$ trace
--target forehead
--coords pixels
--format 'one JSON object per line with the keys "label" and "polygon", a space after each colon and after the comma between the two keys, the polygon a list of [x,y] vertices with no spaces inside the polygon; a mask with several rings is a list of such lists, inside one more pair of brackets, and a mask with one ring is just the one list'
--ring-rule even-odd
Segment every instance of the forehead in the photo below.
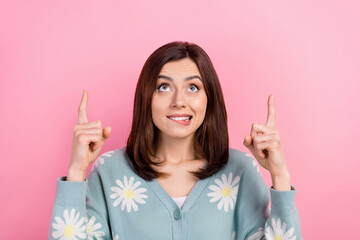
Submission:
{"label": "forehead", "polygon": [[175,74],[180,74],[185,75],[192,74],[196,74],[200,75],[199,69],[198,68],[195,62],[189,58],[184,58],[184,59],[173,61],[167,62],[162,68],[160,72],[160,73]]}

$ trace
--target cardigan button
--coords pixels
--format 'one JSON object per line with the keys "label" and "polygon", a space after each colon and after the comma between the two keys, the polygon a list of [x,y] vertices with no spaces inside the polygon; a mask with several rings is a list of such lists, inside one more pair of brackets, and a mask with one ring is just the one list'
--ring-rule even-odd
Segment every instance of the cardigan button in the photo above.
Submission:
{"label": "cardigan button", "polygon": [[177,220],[181,219],[182,215],[181,216],[181,211],[182,210],[178,209],[174,211],[174,219]]}

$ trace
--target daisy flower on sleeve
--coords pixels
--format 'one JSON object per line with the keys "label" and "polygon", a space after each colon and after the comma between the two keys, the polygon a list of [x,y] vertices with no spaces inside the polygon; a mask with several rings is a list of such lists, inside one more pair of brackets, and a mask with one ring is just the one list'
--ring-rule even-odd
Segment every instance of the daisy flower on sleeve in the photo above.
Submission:
{"label": "daisy flower on sleeve", "polygon": [[104,232],[99,230],[102,226],[101,223],[95,223],[96,219],[93,215],[90,219],[89,221],[87,216],[86,219],[86,229],[88,236],[88,240],[92,240],[96,239],[98,240],[102,240],[102,238],[105,234]]}
{"label": "daisy flower on sleeve", "polygon": [[286,233],[286,223],[284,222],[282,223],[280,218],[279,217],[277,221],[275,221],[274,217],[271,221],[271,223],[272,227],[268,226],[266,227],[265,234],[267,240],[296,240],[296,236],[293,235],[294,231],[294,227],[291,227]]}
{"label": "daisy flower on sleeve", "polygon": [[79,238],[84,240],[86,236],[85,232],[86,226],[84,225],[85,221],[84,217],[80,218],[80,212],[75,212],[77,211],[73,208],[69,215],[69,210],[65,209],[63,213],[63,218],[56,216],[54,217],[55,221],[57,221],[52,223],[52,227],[56,230],[52,232],[52,237],[56,239],[67,240],[76,240]]}

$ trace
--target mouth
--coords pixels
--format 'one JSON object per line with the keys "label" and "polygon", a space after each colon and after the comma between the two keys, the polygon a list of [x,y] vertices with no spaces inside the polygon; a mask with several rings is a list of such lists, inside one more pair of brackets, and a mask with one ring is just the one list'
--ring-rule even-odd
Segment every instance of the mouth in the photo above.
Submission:
{"label": "mouth", "polygon": [[173,117],[167,116],[169,119],[174,121],[183,125],[189,125],[191,121],[192,117],[193,116],[185,117]]}
{"label": "mouth", "polygon": [[174,117],[166,116],[170,119],[175,120],[179,120],[182,121],[180,120],[189,121],[192,117],[193,116],[185,117]]}

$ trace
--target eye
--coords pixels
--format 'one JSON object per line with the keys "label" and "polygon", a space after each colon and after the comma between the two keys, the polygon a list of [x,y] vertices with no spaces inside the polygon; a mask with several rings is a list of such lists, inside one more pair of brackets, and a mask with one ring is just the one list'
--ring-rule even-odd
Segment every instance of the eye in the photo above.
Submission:
{"label": "eye", "polygon": [[[192,83],[189,89],[193,89],[194,90],[199,91],[199,87],[197,85],[193,84]],[[191,91],[194,92],[196,91]]]}
{"label": "eye", "polygon": [[[167,86],[168,88],[168,84],[164,84],[166,83],[162,84],[157,88],[159,91],[163,91],[165,89],[166,89],[167,88],[162,88],[163,86]],[[165,91],[166,91],[167,90],[165,90]]]}

